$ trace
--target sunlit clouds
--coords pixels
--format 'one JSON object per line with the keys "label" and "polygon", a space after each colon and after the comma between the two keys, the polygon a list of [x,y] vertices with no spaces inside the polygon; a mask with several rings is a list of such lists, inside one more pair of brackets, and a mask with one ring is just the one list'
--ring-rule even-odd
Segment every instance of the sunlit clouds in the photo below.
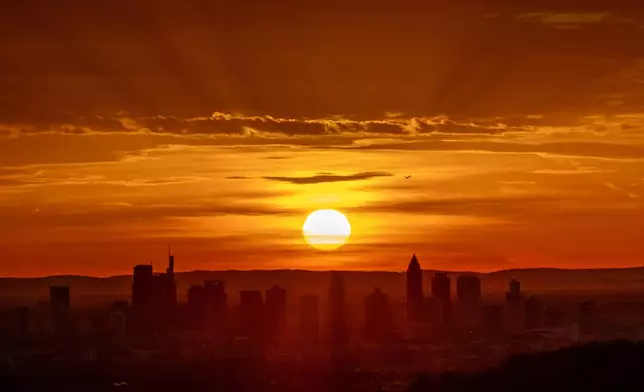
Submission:
{"label": "sunlit clouds", "polygon": [[[470,7],[417,5],[395,7],[385,1],[304,7],[297,11],[281,4],[212,6],[212,2],[196,2],[193,8],[172,3],[138,1],[119,7],[107,1],[92,2],[91,7],[72,1],[63,4],[43,3],[39,16],[25,15],[21,7],[7,7],[0,17],[0,250],[10,263],[0,265],[1,275],[85,274],[104,275],[127,273],[132,264],[161,258],[170,243],[182,270],[280,268],[400,270],[414,251],[427,269],[482,270],[530,267],[592,268],[640,265],[644,251],[639,235],[644,229],[644,48],[644,16],[638,8],[616,5],[563,7],[555,1]],[[318,209],[335,209],[351,217],[351,240],[336,252],[316,252],[303,240],[301,229],[307,214]]]}

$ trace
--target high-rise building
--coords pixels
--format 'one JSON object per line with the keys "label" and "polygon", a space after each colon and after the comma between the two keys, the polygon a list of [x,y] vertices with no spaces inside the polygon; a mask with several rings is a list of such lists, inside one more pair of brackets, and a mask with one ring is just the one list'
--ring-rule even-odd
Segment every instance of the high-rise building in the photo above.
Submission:
{"label": "high-rise building", "polygon": [[459,325],[467,329],[472,329],[476,328],[480,325],[481,317],[481,308],[482,304],[481,299],[481,281],[478,275],[471,274],[459,276],[457,280],[457,308],[459,323]]}
{"label": "high-rise building", "polygon": [[191,329],[198,330],[202,330],[206,328],[206,316],[207,310],[205,288],[201,285],[191,285],[187,292],[187,298],[188,302],[187,307],[188,320],[187,323]]}
{"label": "high-rise building", "polygon": [[152,265],[135,265],[134,270],[132,288],[132,305],[131,309],[132,317],[132,321],[131,326],[134,333],[141,334],[146,334],[162,332],[166,331],[175,319],[177,306],[176,285],[174,277],[174,256],[169,253],[169,264],[165,274],[154,274]]}
{"label": "high-rise building", "polygon": [[542,304],[536,296],[530,296],[525,303],[525,329],[536,329],[542,327],[544,320],[544,308]]}
{"label": "high-rise building", "polygon": [[56,334],[59,334],[69,332],[70,326],[70,290],[68,286],[50,286],[50,296],[49,303],[52,314],[53,325]]}
{"label": "high-rise building", "polygon": [[16,333],[18,340],[22,343],[26,343],[30,339],[31,331],[31,316],[30,309],[26,306],[19,306],[15,308],[16,326]]}
{"label": "high-rise building", "polygon": [[406,298],[407,304],[407,319],[408,323],[416,323],[422,320],[423,300],[422,280],[423,280],[421,267],[415,254],[413,254],[406,273],[406,288],[407,294]]}
{"label": "high-rise building", "polygon": [[264,318],[262,293],[258,290],[242,290],[240,293],[239,320],[239,332],[242,336],[255,339],[261,339],[264,335]]}
{"label": "high-rise building", "polygon": [[365,298],[364,304],[365,312],[365,336],[369,341],[380,342],[389,337],[392,329],[392,321],[389,300],[389,296],[383,292],[379,287]]}
{"label": "high-rise building", "polygon": [[579,333],[584,334],[596,334],[599,330],[599,314],[598,307],[596,301],[592,300],[588,300],[579,304],[578,310],[579,328]]}
{"label": "high-rise building", "polygon": [[317,296],[313,295],[305,295],[300,298],[299,317],[299,323],[300,339],[304,342],[309,344],[317,342],[319,334],[319,301]]}
{"label": "high-rise building", "polygon": [[504,307],[501,305],[488,305],[483,308],[482,323],[483,328],[485,332],[488,337],[498,337],[502,336],[503,332],[504,316]]}
{"label": "high-rise building", "polygon": [[287,303],[286,290],[278,286],[274,286],[266,291],[265,314],[265,319],[268,335],[273,340],[279,340],[284,331],[286,320],[286,313]]}
{"label": "high-rise building", "polygon": [[505,326],[507,331],[511,333],[516,333],[522,330],[525,322],[523,308],[521,291],[520,290],[520,282],[513,278],[509,283],[509,288],[506,294],[505,309]]}
{"label": "high-rise building", "polygon": [[229,325],[229,313],[227,300],[228,296],[225,290],[225,282],[222,280],[207,280],[204,282],[205,310],[205,319],[207,328],[215,334],[219,334]]}
{"label": "high-rise building", "polygon": [[328,306],[327,329],[327,335],[332,348],[336,349],[344,347],[348,342],[348,330],[346,320],[346,305],[344,279],[340,272],[334,271],[331,276],[331,284],[328,293]]}
{"label": "high-rise building", "polygon": [[50,286],[50,304],[52,311],[55,315],[65,315],[69,313],[70,309],[70,290],[69,286]]}
{"label": "high-rise building", "polygon": [[125,333],[127,324],[128,302],[123,300],[118,300],[113,302],[111,309],[110,320],[110,330],[116,335],[121,335]]}
{"label": "high-rise building", "polygon": [[[440,308],[441,312],[440,319],[443,324],[451,324],[451,282],[446,272],[436,272],[432,280],[431,287],[432,297],[440,303]],[[432,319],[436,319],[435,315]]]}

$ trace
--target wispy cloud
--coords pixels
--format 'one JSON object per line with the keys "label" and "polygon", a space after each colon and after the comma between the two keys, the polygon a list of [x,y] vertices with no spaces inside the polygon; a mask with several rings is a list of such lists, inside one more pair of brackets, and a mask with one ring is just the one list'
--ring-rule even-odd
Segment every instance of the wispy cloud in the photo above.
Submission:
{"label": "wispy cloud", "polygon": [[350,175],[344,175],[322,174],[306,177],[277,177],[267,176],[262,178],[268,180],[286,182],[293,184],[308,184],[329,183],[334,182],[357,181],[366,180],[379,177],[385,177],[392,176],[392,173],[378,172],[363,172]]}

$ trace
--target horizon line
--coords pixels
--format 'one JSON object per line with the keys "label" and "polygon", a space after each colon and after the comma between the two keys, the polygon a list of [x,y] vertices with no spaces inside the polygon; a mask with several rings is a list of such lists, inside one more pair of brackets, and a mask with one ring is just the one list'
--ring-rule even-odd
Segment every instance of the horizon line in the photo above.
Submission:
{"label": "horizon line", "polygon": [[[450,274],[468,274],[487,275],[506,272],[530,271],[543,270],[567,272],[574,271],[607,271],[637,269],[643,269],[644,265],[637,265],[639,266],[625,267],[591,268],[570,268],[548,267],[514,268],[494,270],[486,272],[467,270],[452,270],[430,269],[423,269],[422,272],[444,272]],[[280,268],[274,269],[225,269],[217,270],[199,269],[183,271],[175,271],[175,275],[182,274],[212,272],[316,272],[366,273],[405,273],[405,270],[354,270],[332,269],[320,269]],[[107,279],[128,276],[132,274],[121,274],[101,276],[95,275],[71,274],[55,274],[53,275],[27,276],[0,276],[0,280],[5,279],[28,279],[67,278],[79,277],[84,278]]]}

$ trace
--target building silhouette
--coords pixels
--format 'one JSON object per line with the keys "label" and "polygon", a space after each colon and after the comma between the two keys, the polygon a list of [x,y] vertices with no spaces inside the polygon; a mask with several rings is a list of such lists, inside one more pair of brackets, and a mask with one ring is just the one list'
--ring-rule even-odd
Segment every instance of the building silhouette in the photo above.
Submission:
{"label": "building silhouette", "polygon": [[439,318],[441,323],[447,325],[451,324],[451,284],[450,279],[446,272],[436,272],[432,280],[431,289],[432,296],[439,304],[439,308],[441,313]]}
{"label": "building silhouette", "polygon": [[588,300],[580,303],[578,307],[578,311],[579,331],[580,334],[595,334],[599,332],[599,312],[598,307],[596,301],[592,300]]}
{"label": "building silhouette", "polygon": [[483,307],[482,314],[482,327],[486,336],[491,337],[499,338],[503,335],[504,327],[504,306],[500,304],[496,305],[487,305]]}
{"label": "building silhouette", "polygon": [[166,273],[154,274],[152,265],[136,265],[134,268],[132,288],[131,326],[134,333],[139,334],[150,334],[166,332],[172,324],[176,315],[177,304],[176,285],[174,277],[174,256],[170,253]]}
{"label": "building silhouette", "polygon": [[505,326],[507,331],[513,333],[519,332],[523,329],[525,321],[524,316],[522,298],[520,287],[520,282],[513,278],[509,283],[509,287],[506,293],[505,304],[505,312],[504,316],[505,320]]}
{"label": "building silhouette", "polygon": [[365,297],[364,304],[365,328],[365,338],[370,341],[375,342],[382,342],[390,336],[392,328],[392,322],[389,296],[383,292],[380,288],[376,288],[372,293]]}
{"label": "building silhouette", "polygon": [[204,330],[206,327],[206,315],[207,311],[205,289],[203,285],[191,285],[187,292],[187,319],[186,323],[189,328],[193,330]]}
{"label": "building silhouette", "polygon": [[535,329],[543,327],[544,315],[544,309],[543,305],[539,299],[535,296],[530,296],[525,302],[525,329]]}
{"label": "building silhouette", "polygon": [[228,296],[225,289],[225,282],[222,280],[206,280],[204,283],[204,311],[205,325],[212,334],[219,335],[226,329],[229,327],[230,319],[228,305]]}
{"label": "building silhouette", "polygon": [[421,267],[415,254],[413,254],[406,273],[406,291],[407,319],[408,323],[416,323],[422,321],[423,305],[423,295],[422,282],[423,280]]}
{"label": "building silhouette", "polygon": [[122,335],[126,332],[127,324],[127,315],[129,310],[129,306],[127,301],[122,300],[118,300],[113,302],[111,309],[109,324],[110,324],[110,330],[116,335]]}
{"label": "building silhouette", "polygon": [[344,278],[338,271],[333,271],[331,275],[331,283],[328,292],[328,312],[326,329],[327,331],[327,337],[332,349],[336,349],[343,348],[348,342],[348,330],[346,320],[346,304]]}
{"label": "building silhouette", "polygon": [[253,339],[260,339],[264,337],[266,331],[264,327],[264,317],[262,293],[258,290],[242,290],[240,293],[239,318],[238,332],[241,336]]}
{"label": "building silhouette", "polygon": [[25,306],[19,306],[14,309],[15,314],[16,326],[16,335],[18,339],[19,343],[24,344],[29,342],[31,337],[32,320],[32,316],[29,307]]}
{"label": "building silhouette", "polygon": [[481,280],[477,275],[471,274],[459,276],[457,280],[457,309],[459,316],[459,326],[468,329],[475,329],[480,325],[481,317],[481,308],[482,304],[481,297]]}
{"label": "building silhouette", "polygon": [[70,306],[70,288],[67,286],[51,286],[49,292],[49,308],[50,308],[54,333],[58,335],[70,332],[71,327]]}
{"label": "building silhouette", "polygon": [[299,326],[300,340],[306,344],[313,344],[317,342],[319,335],[319,300],[317,296],[313,295],[304,295],[300,298],[299,315]]}
{"label": "building silhouette", "polygon": [[284,332],[286,323],[287,297],[287,291],[279,286],[274,286],[266,291],[266,300],[264,309],[267,334],[271,340],[279,340]]}

